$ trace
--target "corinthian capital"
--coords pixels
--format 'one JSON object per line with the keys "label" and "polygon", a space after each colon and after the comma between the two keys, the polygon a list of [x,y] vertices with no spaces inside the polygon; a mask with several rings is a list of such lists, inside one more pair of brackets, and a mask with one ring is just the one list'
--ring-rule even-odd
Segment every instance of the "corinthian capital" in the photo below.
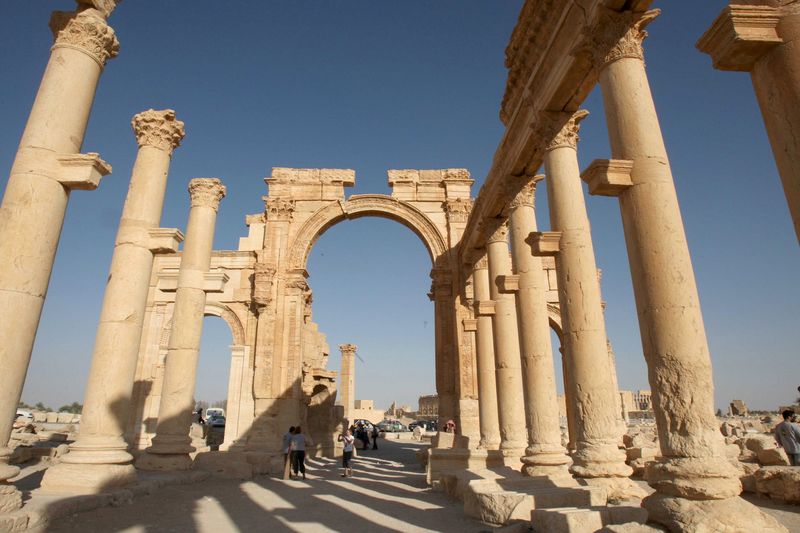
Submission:
{"label": "corinthian capital", "polygon": [[185,135],[184,123],[176,119],[175,110],[162,110],[158,111],[150,109],[134,116],[131,123],[139,146],[151,146],[171,154],[174,149],[178,146]]}
{"label": "corinthian capital", "polygon": [[535,192],[537,184],[545,177],[542,175],[536,175],[532,177],[527,176],[523,178],[525,182],[521,189],[517,193],[508,207],[512,210],[522,206],[534,207],[535,203]]}
{"label": "corinthian capital", "polygon": [[656,9],[643,12],[624,11],[620,12],[607,8],[602,8],[596,24],[592,27],[587,27],[585,36],[575,53],[589,54],[594,65],[598,70],[615,61],[624,58],[632,58],[644,60],[642,42],[648,35],[644,28],[660,14],[660,10]]}
{"label": "corinthian capital", "polygon": [[188,189],[191,201],[191,207],[210,207],[216,211],[221,200],[226,195],[226,189],[219,178],[195,178],[190,181]]}
{"label": "corinthian capital", "polygon": [[116,7],[116,5],[122,0],[76,0],[79,5],[85,6],[90,9],[95,9],[101,12],[104,17],[108,17]]}
{"label": "corinthian capital", "polygon": [[576,150],[579,139],[580,122],[590,114],[587,110],[577,110],[570,118],[549,144],[545,150],[549,151],[557,148],[568,147]]}
{"label": "corinthian capital", "polygon": [[487,241],[488,243],[499,242],[508,242],[508,234],[509,228],[507,219],[505,219],[501,222],[500,222],[488,238]]}
{"label": "corinthian capital", "polygon": [[84,52],[95,60],[102,68],[108,59],[118,56],[119,44],[114,31],[100,15],[94,9],[76,12],[65,12],[59,11],[53,12],[50,21],[50,28],[53,33],[55,41],[52,48],[72,48]]}
{"label": "corinthian capital", "polygon": [[353,355],[357,350],[357,345],[353,344],[343,344],[338,346],[342,354],[348,354]]}

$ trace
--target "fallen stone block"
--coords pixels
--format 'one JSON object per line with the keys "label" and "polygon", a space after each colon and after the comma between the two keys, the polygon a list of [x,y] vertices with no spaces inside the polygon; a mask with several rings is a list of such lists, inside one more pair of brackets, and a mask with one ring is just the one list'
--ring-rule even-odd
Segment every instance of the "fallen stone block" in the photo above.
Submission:
{"label": "fallen stone block", "polygon": [[57,423],[58,421],[58,413],[52,412],[47,412],[46,415],[45,422],[50,424]]}
{"label": "fallen stone block", "polygon": [[785,466],[766,466],[756,471],[753,475],[755,479],[756,492],[771,499],[789,503],[800,504],[800,468]]}
{"label": "fallen stone block", "polygon": [[768,466],[774,465],[781,466],[789,466],[789,461],[785,451],[781,448],[773,448],[771,449],[760,450],[756,452],[757,454],[758,461],[761,465]]}
{"label": "fallen stone block", "polygon": [[546,509],[536,510],[533,512],[532,525],[535,532],[539,533],[594,533],[603,528],[602,518],[600,513],[596,511],[586,509],[568,508],[558,508],[554,509]]}
{"label": "fallen stone block", "polygon": [[[633,447],[626,450],[627,461],[631,461],[639,459],[649,460],[653,460],[660,455],[660,450],[656,448],[652,447]],[[739,450],[737,446],[737,456]]]}

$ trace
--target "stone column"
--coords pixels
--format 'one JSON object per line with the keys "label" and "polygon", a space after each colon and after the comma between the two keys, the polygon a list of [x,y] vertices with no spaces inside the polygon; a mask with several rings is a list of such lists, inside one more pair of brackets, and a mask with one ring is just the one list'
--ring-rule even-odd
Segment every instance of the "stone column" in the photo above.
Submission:
{"label": "stone column", "polygon": [[508,221],[502,221],[487,242],[488,267],[490,286],[490,295],[495,304],[495,313],[493,317],[494,346],[497,389],[497,398],[501,441],[500,446],[506,464],[515,468],[519,466],[527,444],[523,394],[521,360],[515,298],[514,292],[505,286],[506,279],[511,273],[511,266],[508,244]]}
{"label": "stone column", "polygon": [[535,188],[542,176],[537,176],[526,183],[509,206],[510,212],[511,247],[514,271],[517,277],[518,288],[516,301],[518,315],[525,410],[528,433],[528,446],[522,459],[523,464],[522,471],[525,475],[534,476],[545,475],[568,476],[568,467],[571,461],[561,443],[560,423],[546,294],[547,286],[541,257],[532,255],[528,242],[529,235],[537,229],[534,206]]}
{"label": "stone column", "polygon": [[800,136],[796,135],[800,127],[800,31],[800,6],[795,2],[778,2],[766,0],[751,2],[735,2],[748,5],[731,5],[726,7],[710,28],[697,43],[698,48],[712,57],[714,67],[721,70],[750,72],[755,91],[762,113],[798,239],[800,239]]}
{"label": "stone column", "polygon": [[55,37],[50,57],[18,148],[0,208],[0,367],[3,373],[3,386],[0,390],[0,512],[21,506],[19,493],[5,481],[17,474],[18,469],[8,465],[10,450],[7,446],[29,363],[70,193],[74,189],[94,189],[111,168],[95,154],[81,155],[80,151],[99,78],[106,61],[117,55],[119,43],[101,13],[93,8],[74,12],[54,12],[50,25]]}
{"label": "stone column", "polygon": [[[436,386],[439,405],[438,409],[439,429],[443,428],[448,420],[457,420],[457,413],[458,399],[456,393],[456,364],[455,359],[458,355],[457,338],[454,330],[455,324],[454,314],[455,310],[453,292],[453,281],[451,272],[447,269],[441,268],[433,268],[431,272],[432,283],[429,298],[434,304],[435,339],[436,351]],[[456,430],[460,434],[462,429],[457,426]]]}
{"label": "stone column", "polygon": [[189,454],[194,451],[189,434],[192,416],[198,359],[206,298],[203,279],[209,270],[216,219],[220,200],[225,196],[226,189],[218,178],[197,178],[190,181],[189,188],[191,206],[177,284],[171,332],[168,345],[156,432],[151,445],[136,463],[137,467],[146,470],[183,470],[191,468],[192,460]]}
{"label": "stone column", "polygon": [[630,172],[626,184],[617,190],[630,264],[644,354],[647,364],[662,457],[648,468],[648,481],[657,491],[643,501],[652,519],[674,530],[688,529],[770,531],[774,522],[752,505],[735,497],[742,491],[737,470],[727,458],[715,414],[711,364],[695,280],[673,180],[644,65],[642,43],[647,34],[643,29],[659,12],[653,11],[643,13],[607,11],[604,16],[598,49],[608,52],[595,57],[604,101],[613,160],[626,162]]}
{"label": "stone column", "polygon": [[354,403],[355,399],[354,390],[355,358],[355,353],[357,349],[357,345],[353,344],[343,344],[339,346],[341,354],[340,389],[341,391],[341,404],[344,408],[344,417],[351,423],[350,417],[354,409]]}
{"label": "stone column", "polygon": [[179,231],[159,228],[171,155],[184,136],[184,123],[176,120],[173,110],[158,111],[148,110],[133,117],[132,126],[140,148],[133,169],[128,192],[122,213],[104,297],[85,397],[79,436],[59,465],[47,470],[41,486],[49,490],[70,490],[93,491],[135,482],[133,458],[127,451],[128,443],[124,440],[141,338],[154,254],[158,251],[176,251],[181,238]]}
{"label": "stone column", "polygon": [[492,321],[492,316],[494,312],[494,303],[491,299],[487,258],[483,256],[475,265],[473,273],[476,325],[476,339],[478,391],[479,402],[480,448],[490,450],[499,449],[500,441],[498,414],[497,389]]}
{"label": "stone column", "polygon": [[578,110],[548,146],[544,161],[546,170],[551,223],[552,230],[561,234],[556,260],[566,368],[565,394],[573,400],[568,404],[573,411],[575,435],[569,438],[576,444],[571,471],[577,476],[608,487],[612,499],[645,495],[629,478],[633,471],[625,462],[625,453],[618,448],[621,436],[616,407],[618,393],[609,357],[598,275],[576,153],[579,123],[588,113]]}

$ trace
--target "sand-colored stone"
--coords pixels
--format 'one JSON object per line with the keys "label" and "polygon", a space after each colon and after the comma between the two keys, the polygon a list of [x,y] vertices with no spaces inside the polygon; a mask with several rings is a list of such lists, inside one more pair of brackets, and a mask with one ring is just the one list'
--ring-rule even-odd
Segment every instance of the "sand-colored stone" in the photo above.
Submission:
{"label": "sand-colored stone", "polygon": [[137,460],[136,467],[151,470],[185,470],[191,467],[192,460],[189,454],[195,451],[188,434],[194,403],[194,395],[204,310],[206,302],[205,275],[209,271],[217,213],[220,201],[227,191],[218,178],[197,178],[190,181],[189,190],[191,205],[180,269],[178,276],[172,332],[169,339],[156,435],[151,446]]}
{"label": "sand-colored stone", "polygon": [[514,293],[503,285],[506,277],[512,274],[508,243],[508,223],[501,220],[486,244],[490,285],[490,293],[495,309],[493,320],[494,346],[500,433],[501,438],[500,449],[507,457],[509,466],[516,468],[527,444],[523,394],[521,360],[515,297]]}
{"label": "sand-colored stone", "polygon": [[528,183],[520,192],[510,206],[509,224],[511,235],[512,261],[517,284],[516,299],[518,317],[528,444],[522,462],[522,472],[530,476],[553,475],[560,476],[569,475],[567,470],[571,460],[562,445],[552,349],[550,339],[550,328],[547,304],[547,284],[541,257],[533,255],[527,241],[531,233],[537,231],[535,211],[535,186],[544,176],[527,178]]}
{"label": "sand-colored stone", "polygon": [[51,468],[45,474],[41,486],[46,490],[62,490],[77,484],[71,465],[81,465],[80,479],[85,491],[107,489],[113,478],[114,485],[135,483],[133,458],[127,451],[128,445],[124,438],[129,414],[129,406],[141,336],[154,253],[166,249],[175,251],[182,235],[176,230],[163,230],[159,228],[172,152],[184,137],[184,124],[176,119],[173,110],[156,111],[151,109],[133,117],[132,124],[139,148],[118,230],[99,323],[81,420],[79,438],[72,446],[62,465]]}
{"label": "sand-colored stone", "polygon": [[11,170],[0,209],[0,338],[0,366],[3,370],[3,385],[0,392],[0,506],[14,506],[20,497],[8,488],[7,480],[17,474],[17,469],[5,463],[11,452],[6,447],[27,371],[71,189],[96,189],[101,177],[112,170],[97,154],[80,154],[96,88],[105,62],[117,54],[119,43],[105,20],[94,11],[76,12],[54,12],[50,23],[55,40]]}
{"label": "sand-colored stone", "polygon": [[341,393],[340,403],[344,408],[344,417],[352,423],[352,415],[355,408],[355,357],[357,346],[353,344],[344,344],[339,346],[341,354],[341,368],[339,376],[339,389]]}
{"label": "sand-colored stone", "polygon": [[476,345],[480,423],[480,445],[482,449],[493,450],[498,449],[500,444],[500,437],[498,415],[497,387],[495,363],[492,318],[494,311],[494,303],[491,299],[490,285],[487,259],[485,256],[474,265],[473,276],[476,325]]}
{"label": "sand-colored stone", "polygon": [[573,416],[576,420],[572,472],[582,478],[615,478],[605,486],[621,491],[609,496],[621,499],[644,495],[634,483],[627,479],[633,472],[625,462],[625,454],[618,449],[620,438],[619,413],[616,408],[617,391],[608,349],[601,295],[588,218],[584,201],[576,153],[580,121],[588,114],[583,110],[573,115],[561,131],[548,146],[545,160],[552,231],[560,233],[559,248],[556,259],[564,336],[565,362],[570,380],[565,385],[566,394],[572,397]]}

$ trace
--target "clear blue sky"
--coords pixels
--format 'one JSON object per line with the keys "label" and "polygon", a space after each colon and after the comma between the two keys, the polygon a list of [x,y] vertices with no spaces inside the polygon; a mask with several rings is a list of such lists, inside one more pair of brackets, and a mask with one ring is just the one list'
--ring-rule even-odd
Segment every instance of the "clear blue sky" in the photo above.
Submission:
{"label": "clear blue sky", "polygon": [[[98,151],[115,169],[97,191],[73,193],[23,398],[56,406],[82,399],[113,241],[137,147],[128,124],[132,115],[147,108],[173,108],[186,123],[187,137],[174,156],[162,226],[184,228],[188,211],[187,181],[194,176],[222,177],[230,192],[221,207],[214,247],[234,250],[245,231],[244,215],[262,210],[263,180],[273,166],[354,168],[358,176],[351,193],[388,193],[386,169],[466,167],[473,173],[477,193],[503,131],[497,115],[505,83],[504,52],[522,0],[356,1],[243,1],[227,3],[139,0],[123,2],[110,20],[121,41],[121,56],[109,62],[101,80],[83,151]],[[717,406],[724,407],[731,398],[741,398],[754,408],[774,408],[793,399],[800,376],[800,285],[797,278],[800,254],[748,75],[715,71],[693,44],[727,2],[712,0],[703,2],[656,2],[665,12],[651,26],[646,48],[648,71],[673,168],[697,276],[714,365]],[[356,395],[384,407],[394,400],[415,405],[417,396],[434,392],[432,306],[428,299],[430,261],[419,238],[395,222],[369,218],[336,225],[317,242],[308,265],[314,296],[314,317],[332,345],[331,368],[338,370],[338,343],[358,343],[364,363],[357,362]],[[0,19],[0,180],[5,180],[49,53],[51,39],[47,25],[50,9],[72,9],[72,1],[22,2]],[[621,388],[648,388],[618,207],[612,198],[587,198],[607,308],[608,335],[616,351]],[[206,318],[197,397],[213,401],[226,396],[230,334],[218,318]],[[584,105],[593,113],[584,123],[580,151],[581,166],[609,155],[601,98],[596,90]],[[549,227],[544,191],[537,199],[540,228]]]}

